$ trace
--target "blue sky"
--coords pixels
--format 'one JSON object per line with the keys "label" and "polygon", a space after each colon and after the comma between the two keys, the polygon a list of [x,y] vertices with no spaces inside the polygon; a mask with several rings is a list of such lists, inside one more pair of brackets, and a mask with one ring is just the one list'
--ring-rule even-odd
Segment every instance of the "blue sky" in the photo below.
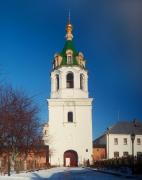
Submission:
{"label": "blue sky", "polygon": [[40,117],[44,123],[48,118],[47,104],[46,100],[50,95],[50,73],[52,69],[52,62],[55,53],[61,51],[65,42],[65,29],[69,8],[71,12],[71,21],[73,25],[74,43],[78,51],[82,51],[87,62],[87,68],[89,72],[89,83],[90,97],[94,97],[93,112],[93,137],[95,138],[105,131],[106,128],[114,124],[118,121],[118,111],[120,120],[131,120],[135,118],[142,120],[142,32],[142,1],[122,0],[117,1],[111,0],[52,0],[0,0],[0,77],[1,81],[12,84],[15,88],[19,88],[26,91],[30,96],[34,96],[35,100],[39,105],[41,110]]}

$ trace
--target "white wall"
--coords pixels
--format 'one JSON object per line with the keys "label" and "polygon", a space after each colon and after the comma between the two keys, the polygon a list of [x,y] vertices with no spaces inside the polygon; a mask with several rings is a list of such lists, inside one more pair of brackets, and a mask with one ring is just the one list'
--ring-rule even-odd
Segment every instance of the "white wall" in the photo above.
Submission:
{"label": "white wall", "polygon": [[[131,136],[128,134],[111,134],[107,135],[107,158],[112,158],[114,157],[114,153],[115,151],[119,152],[119,157],[122,157],[123,156],[123,152],[125,152],[125,151],[129,153],[129,155],[132,155],[132,145]],[[134,143],[134,154],[136,157],[137,153],[138,152],[142,152],[142,135],[136,135]],[[115,145],[114,142],[114,138],[118,138],[118,145]],[[137,138],[140,138],[141,140],[141,145],[138,145],[137,142]],[[122,139],[127,138],[127,145],[124,145],[124,140]]]}
{"label": "white wall", "polygon": [[[92,148],[93,150],[92,143],[92,99],[88,97],[88,78],[87,71],[83,69],[78,66],[63,66],[51,72],[51,92],[50,99],[48,99],[49,123],[48,121],[49,128],[48,126],[49,131],[50,141],[49,145],[51,157],[51,165],[63,165],[63,160],[64,152],[68,150],[73,150],[77,152],[78,156],[78,164],[83,164],[87,159],[92,160]],[[72,72],[74,76],[74,88],[67,88],[66,83],[66,77],[69,72]],[[67,115],[71,110],[73,113],[73,122],[71,123],[67,121]],[[84,78],[84,82],[83,89],[80,89],[80,75],[83,74]],[[59,88],[57,91],[57,86],[56,75],[59,75]],[[46,138],[43,139],[46,141]],[[85,151],[88,150],[88,152]]]}
{"label": "white wall", "polygon": [[[64,66],[58,69],[59,70],[54,70],[51,74],[51,98],[88,98],[88,78],[87,71],[77,66],[72,66],[74,67],[68,66],[70,67],[64,67]],[[74,75],[74,88],[66,88],[66,76],[68,72],[72,72]],[[84,90],[81,90],[80,87],[80,74],[83,74],[85,78],[84,83]],[[56,89],[56,74],[60,75],[59,76],[59,81],[60,87],[58,91]]]}
{"label": "white wall", "polygon": [[[79,164],[83,164],[83,161],[89,159],[91,162],[92,148],[92,99],[50,99],[48,100],[49,110],[49,132],[52,140],[49,145],[53,152],[51,159],[51,164],[54,165],[63,165],[63,156],[65,151],[70,150],[74,150],[78,153],[79,163]],[[68,111],[72,111],[74,115],[74,122],[72,123],[68,123],[67,120],[67,113]],[[88,149],[88,152],[86,152],[86,149]]]}

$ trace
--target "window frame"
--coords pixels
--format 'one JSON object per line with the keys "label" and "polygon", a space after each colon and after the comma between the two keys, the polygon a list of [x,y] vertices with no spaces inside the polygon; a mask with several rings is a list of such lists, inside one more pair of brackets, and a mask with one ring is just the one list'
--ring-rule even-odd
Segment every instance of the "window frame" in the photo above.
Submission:
{"label": "window frame", "polygon": [[80,89],[83,90],[84,90],[84,75],[82,74],[80,74]]}
{"label": "window frame", "polygon": [[[128,144],[127,138],[123,138],[123,144],[126,145]],[[125,140],[126,140],[126,141],[125,142]]]}
{"label": "window frame", "polygon": [[138,157],[142,157],[142,152],[138,151],[137,150],[136,156]]}
{"label": "window frame", "polygon": [[139,138],[137,138],[137,145],[141,145],[141,139]]}
{"label": "window frame", "polygon": [[[74,74],[72,72],[68,72],[66,76],[66,88],[71,89],[75,88],[74,87]],[[68,77],[71,76],[73,77]]]}
{"label": "window frame", "polygon": [[68,65],[73,64],[73,58],[71,54],[70,54],[68,55],[67,56],[67,64],[70,64]]}
{"label": "window frame", "polygon": [[56,76],[56,90],[58,91],[60,87],[59,79],[59,75],[57,73]]}
{"label": "window frame", "polygon": [[118,138],[114,138],[114,145],[118,145]]}
{"label": "window frame", "polygon": [[[119,158],[119,153],[120,152],[116,151],[114,153],[114,158]],[[116,156],[116,154],[117,154],[117,155]]]}
{"label": "window frame", "polygon": [[73,123],[73,112],[71,111],[70,110],[67,114],[67,122],[69,123]]}
{"label": "window frame", "polygon": [[129,152],[128,151],[124,151],[123,153],[123,157],[128,157],[129,156]]}

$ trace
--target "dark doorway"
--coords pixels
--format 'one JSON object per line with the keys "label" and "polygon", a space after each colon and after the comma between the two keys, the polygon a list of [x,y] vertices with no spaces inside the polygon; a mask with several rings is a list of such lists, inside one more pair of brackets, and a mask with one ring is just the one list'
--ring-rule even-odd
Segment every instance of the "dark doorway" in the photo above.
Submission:
{"label": "dark doorway", "polygon": [[72,150],[69,150],[65,152],[64,155],[64,166],[73,167],[79,166],[78,165],[78,156],[76,151]]}

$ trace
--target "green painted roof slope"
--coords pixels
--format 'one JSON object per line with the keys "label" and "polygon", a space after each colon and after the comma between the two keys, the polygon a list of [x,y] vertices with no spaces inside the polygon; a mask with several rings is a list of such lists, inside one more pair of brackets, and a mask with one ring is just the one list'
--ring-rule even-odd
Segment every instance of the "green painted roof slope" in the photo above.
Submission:
{"label": "green painted roof slope", "polygon": [[66,51],[68,50],[72,50],[73,52],[73,64],[71,65],[78,65],[76,58],[76,57],[78,54],[78,53],[75,48],[72,40],[67,40],[65,43],[64,47],[61,53],[59,54],[61,55],[63,59],[62,60],[61,65],[67,65],[67,58]]}

